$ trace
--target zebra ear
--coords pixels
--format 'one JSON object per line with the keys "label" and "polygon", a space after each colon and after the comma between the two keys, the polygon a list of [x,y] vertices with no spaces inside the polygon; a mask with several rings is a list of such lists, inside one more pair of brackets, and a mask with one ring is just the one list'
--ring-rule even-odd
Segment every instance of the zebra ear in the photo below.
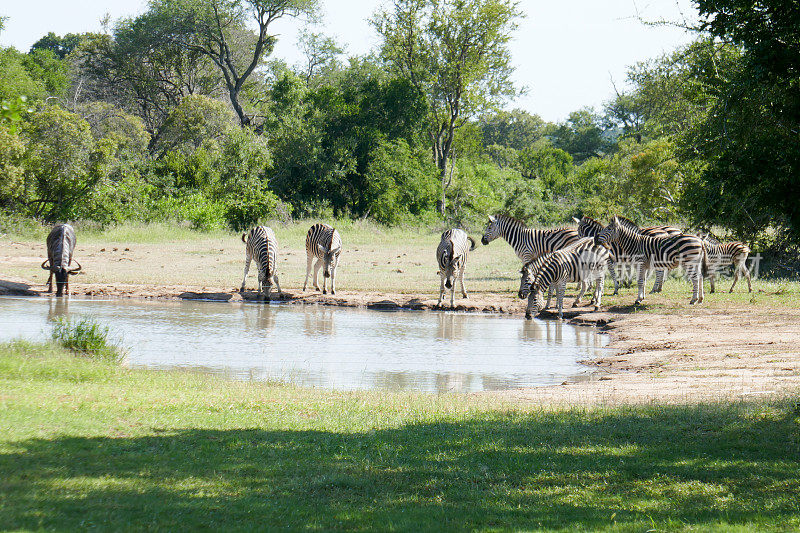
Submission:
{"label": "zebra ear", "polygon": [[619,224],[619,220],[617,215],[614,215],[612,222],[615,224]]}
{"label": "zebra ear", "polygon": [[320,251],[324,254],[328,252],[328,251],[323,245],[318,243],[317,245]]}
{"label": "zebra ear", "polygon": [[491,215],[488,215],[488,220],[493,223],[496,219],[495,216]]}
{"label": "zebra ear", "polygon": [[580,223],[580,219],[576,218],[577,217],[572,217],[572,218],[574,222],[579,224]]}

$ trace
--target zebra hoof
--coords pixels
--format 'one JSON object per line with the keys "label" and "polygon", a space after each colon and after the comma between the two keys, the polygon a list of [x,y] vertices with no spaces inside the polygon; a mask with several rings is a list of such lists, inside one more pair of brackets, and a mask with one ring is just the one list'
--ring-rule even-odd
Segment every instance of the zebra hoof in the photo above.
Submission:
{"label": "zebra hoof", "polygon": [[327,294],[327,290],[323,290],[322,292],[323,294]]}
{"label": "zebra hoof", "polygon": [[600,306],[598,305],[594,305],[593,307],[593,311],[595,312],[599,312],[600,310]]}
{"label": "zebra hoof", "polygon": [[530,313],[526,313],[525,315],[525,319],[527,320],[531,320],[532,319],[532,315]]}

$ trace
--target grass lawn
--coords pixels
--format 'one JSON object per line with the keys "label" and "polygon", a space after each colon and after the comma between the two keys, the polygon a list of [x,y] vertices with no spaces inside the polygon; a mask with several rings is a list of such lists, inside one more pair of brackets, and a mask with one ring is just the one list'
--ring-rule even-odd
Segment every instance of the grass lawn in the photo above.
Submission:
{"label": "grass lawn", "polygon": [[795,400],[719,405],[580,408],[559,409],[502,404],[488,396],[341,393],[273,385],[240,383],[189,373],[131,370],[109,363],[75,356],[54,345],[0,344],[0,528],[9,530],[168,529],[248,530],[253,529],[439,531],[443,530],[680,531],[797,531],[800,527],[800,411]]}

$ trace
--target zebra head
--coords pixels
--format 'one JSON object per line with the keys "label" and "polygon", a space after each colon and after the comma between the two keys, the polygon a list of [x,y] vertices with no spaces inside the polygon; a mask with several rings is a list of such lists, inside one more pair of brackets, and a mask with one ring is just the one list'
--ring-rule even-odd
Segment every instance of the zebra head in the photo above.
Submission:
{"label": "zebra head", "polygon": [[330,249],[326,248],[321,244],[317,244],[321,253],[323,261],[323,275],[326,279],[331,277],[331,271],[337,267],[339,252],[341,251],[341,247]]}
{"label": "zebra head", "polygon": [[533,266],[533,261],[532,261],[525,264],[520,271],[521,276],[520,285],[518,292],[518,296],[520,299],[524,299],[528,297],[535,274]]}
{"label": "zebra head", "polygon": [[599,233],[595,237],[595,244],[603,246],[608,249],[610,247],[610,243],[615,242],[619,240],[620,232],[622,225],[617,216],[614,216],[611,222]]}
{"label": "zebra head", "polygon": [[578,224],[577,230],[580,237],[590,237],[597,236],[605,227],[599,222],[587,216],[583,216],[580,220],[573,218]]}
{"label": "zebra head", "polygon": [[498,217],[489,214],[487,225],[481,240],[482,244],[485,245],[501,236],[501,232],[500,221]]}

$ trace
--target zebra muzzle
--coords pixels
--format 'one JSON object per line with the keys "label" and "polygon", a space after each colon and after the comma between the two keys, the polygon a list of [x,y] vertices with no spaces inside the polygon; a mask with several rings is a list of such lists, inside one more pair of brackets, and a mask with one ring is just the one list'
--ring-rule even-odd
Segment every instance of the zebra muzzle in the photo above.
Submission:
{"label": "zebra muzzle", "polygon": [[445,282],[445,287],[449,289],[452,288],[452,284],[451,280],[447,279]]}

